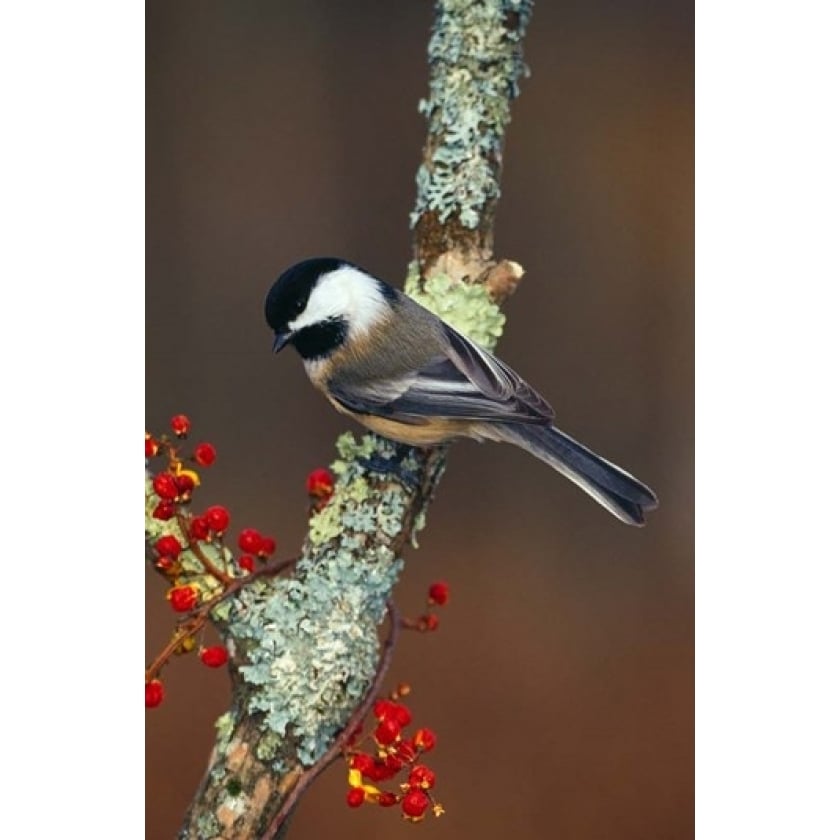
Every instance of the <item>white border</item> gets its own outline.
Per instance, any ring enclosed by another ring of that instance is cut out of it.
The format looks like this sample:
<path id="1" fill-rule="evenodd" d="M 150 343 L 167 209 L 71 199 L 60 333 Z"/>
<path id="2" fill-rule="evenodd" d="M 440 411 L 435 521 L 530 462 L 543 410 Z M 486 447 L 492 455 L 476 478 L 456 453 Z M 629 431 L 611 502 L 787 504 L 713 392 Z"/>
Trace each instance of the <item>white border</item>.
<path id="1" fill-rule="evenodd" d="M 837 680 L 840 550 L 837 539 L 838 459 L 838 316 L 840 212 L 837 32 L 840 27 L 835 3 L 800 3 L 698 3 L 697 110 L 697 836 L 701 838 L 819 838 L 836 836 L 840 699 Z"/>
<path id="2" fill-rule="evenodd" d="M 71 822 L 87 837 L 142 837 L 144 709 L 140 701 L 140 667 L 143 663 L 143 563 L 138 563 L 140 510 L 138 457 L 143 406 L 144 296 L 144 7 L 134 3 L 48 3 L 6 5 L 0 30 L 0 83 L 3 106 L 0 161 L 2 324 L 0 339 L 3 362 L 2 467 L 5 489 L 3 542 L 4 748 L 10 770 L 3 832 L 9 836 L 51 835 Z"/>

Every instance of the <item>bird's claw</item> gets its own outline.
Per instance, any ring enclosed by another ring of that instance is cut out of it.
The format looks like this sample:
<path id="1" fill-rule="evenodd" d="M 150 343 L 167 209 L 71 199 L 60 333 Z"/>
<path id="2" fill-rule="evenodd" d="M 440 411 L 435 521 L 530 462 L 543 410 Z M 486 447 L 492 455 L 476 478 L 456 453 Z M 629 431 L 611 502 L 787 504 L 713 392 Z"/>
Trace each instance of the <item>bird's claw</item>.
<path id="1" fill-rule="evenodd" d="M 398 443 L 393 443 L 393 452 L 389 455 L 385 455 L 378 452 L 366 458 L 359 459 L 359 463 L 370 471 L 395 478 L 400 483 L 410 492 L 416 491 L 420 486 L 420 478 L 418 474 L 416 460 L 414 467 L 406 467 L 404 463 L 414 450 L 410 445 Z"/>

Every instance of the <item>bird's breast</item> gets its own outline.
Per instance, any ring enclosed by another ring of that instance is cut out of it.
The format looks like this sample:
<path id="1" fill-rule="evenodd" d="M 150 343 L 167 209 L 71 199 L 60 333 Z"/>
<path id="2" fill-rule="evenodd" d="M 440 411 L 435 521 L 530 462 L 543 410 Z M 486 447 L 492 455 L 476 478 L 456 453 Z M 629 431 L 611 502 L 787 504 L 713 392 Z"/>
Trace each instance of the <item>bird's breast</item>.
<path id="1" fill-rule="evenodd" d="M 325 391 L 325 395 L 336 410 L 342 414 L 352 418 L 369 430 L 391 440 L 418 447 L 428 447 L 448 442 L 460 437 L 466 437 L 478 440 L 484 439 L 483 424 L 440 418 L 419 418 L 417 423 L 403 422 L 371 414 L 363 414 L 349 410 Z"/>
<path id="2" fill-rule="evenodd" d="M 304 360 L 304 369 L 311 382 L 319 389 L 324 390 L 329 364 L 327 359 L 318 359 Z"/>

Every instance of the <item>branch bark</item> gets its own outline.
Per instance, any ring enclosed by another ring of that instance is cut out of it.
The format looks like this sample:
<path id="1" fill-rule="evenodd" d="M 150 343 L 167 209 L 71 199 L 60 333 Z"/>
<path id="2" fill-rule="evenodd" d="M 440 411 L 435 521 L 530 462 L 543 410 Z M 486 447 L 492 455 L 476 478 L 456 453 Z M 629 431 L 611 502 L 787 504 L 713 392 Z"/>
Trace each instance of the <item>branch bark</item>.
<path id="1" fill-rule="evenodd" d="M 370 434 L 357 441 L 349 433 L 338 439 L 337 488 L 329 504 L 313 517 L 293 576 L 281 579 L 259 578 L 214 609 L 213 618 L 231 654 L 232 709 L 218 721 L 216 742 L 207 769 L 181 830 L 182 839 L 279 837 L 289 825 L 286 816 L 315 768 L 336 752 L 336 745 L 370 690 L 381 659 L 378 629 L 403 564 L 402 553 L 424 524 L 426 512 L 445 465 L 446 449 L 411 450 Z M 493 347 L 505 323 L 498 304 L 514 291 L 523 271 L 514 261 L 493 261 L 493 220 L 499 196 L 504 133 L 523 72 L 522 43 L 534 0 L 437 0 L 429 49 L 430 91 L 419 107 L 428 120 L 428 135 L 417 179 L 418 196 L 410 221 L 414 230 L 414 258 L 405 289 L 453 325 L 487 347 Z M 373 458 L 393 460 L 396 469 L 384 475 L 366 466 Z M 158 521 L 146 543 L 165 531 Z"/>

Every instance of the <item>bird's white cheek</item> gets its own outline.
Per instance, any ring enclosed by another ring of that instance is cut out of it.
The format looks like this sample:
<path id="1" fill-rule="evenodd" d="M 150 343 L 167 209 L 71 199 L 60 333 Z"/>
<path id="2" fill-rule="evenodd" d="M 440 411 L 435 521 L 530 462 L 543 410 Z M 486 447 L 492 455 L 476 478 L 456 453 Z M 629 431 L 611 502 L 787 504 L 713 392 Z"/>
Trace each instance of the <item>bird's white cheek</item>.
<path id="1" fill-rule="evenodd" d="M 288 329 L 293 333 L 299 331 L 305 327 L 310 325 L 312 322 L 305 311 L 303 314 L 293 321 L 288 321 Z"/>

